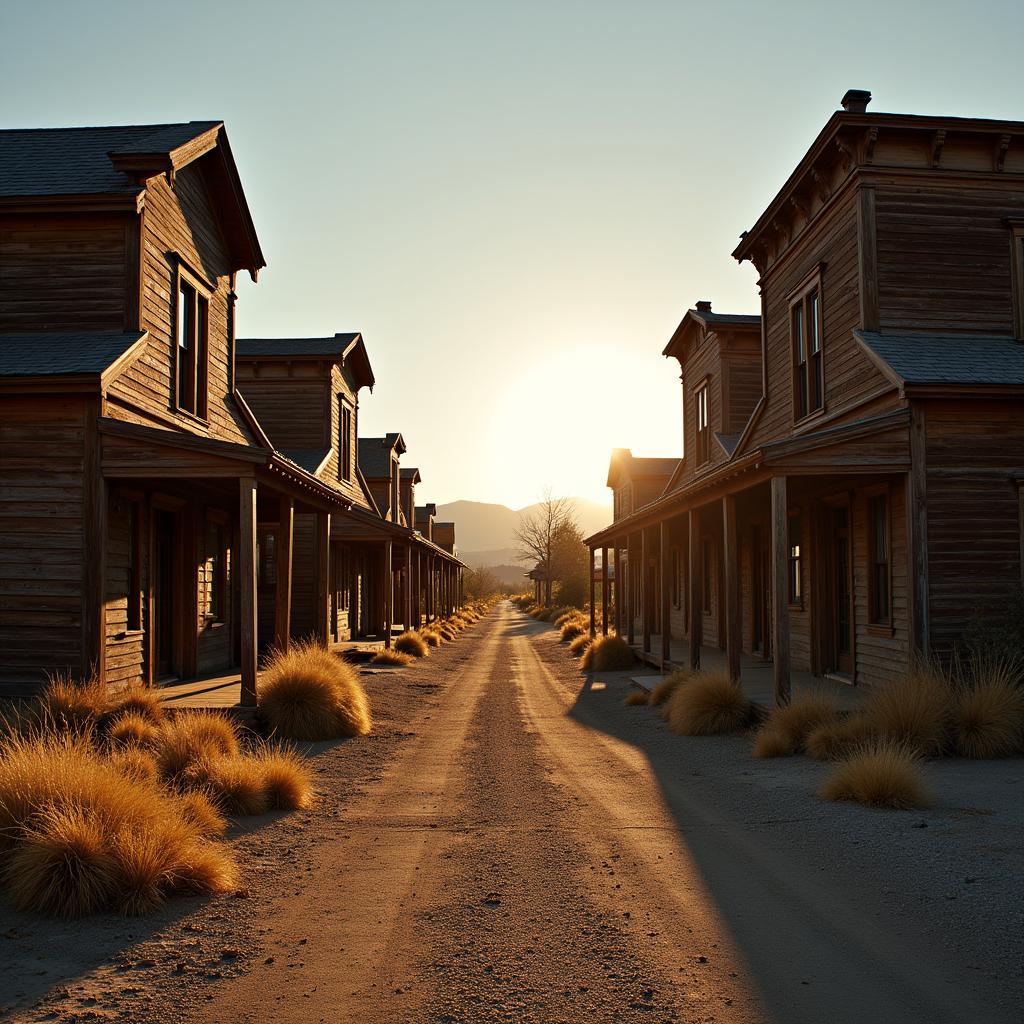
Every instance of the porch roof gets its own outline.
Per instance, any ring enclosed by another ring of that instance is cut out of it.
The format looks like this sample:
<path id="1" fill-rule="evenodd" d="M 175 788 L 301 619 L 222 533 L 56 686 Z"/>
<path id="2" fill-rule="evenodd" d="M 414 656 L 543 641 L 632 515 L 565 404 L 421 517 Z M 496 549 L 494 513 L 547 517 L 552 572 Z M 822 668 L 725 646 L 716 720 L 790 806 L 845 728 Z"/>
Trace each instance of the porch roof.
<path id="1" fill-rule="evenodd" d="M 23 384 L 34 378 L 45 378 L 49 388 L 59 380 L 74 388 L 104 386 L 106 379 L 141 350 L 148 336 L 147 331 L 77 331 L 47 332 L 7 332 L 0 334 L 0 381 L 4 384 Z"/>

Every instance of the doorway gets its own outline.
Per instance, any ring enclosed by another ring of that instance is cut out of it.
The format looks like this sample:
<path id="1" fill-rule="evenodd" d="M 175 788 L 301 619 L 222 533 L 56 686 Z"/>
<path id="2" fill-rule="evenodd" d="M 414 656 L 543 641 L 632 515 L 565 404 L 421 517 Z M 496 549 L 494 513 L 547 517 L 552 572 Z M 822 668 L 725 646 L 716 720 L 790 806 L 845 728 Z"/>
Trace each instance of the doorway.
<path id="1" fill-rule="evenodd" d="M 174 676 L 176 668 L 174 654 L 174 610 L 177 593 L 174 569 L 176 544 L 175 516 L 171 513 L 161 510 L 153 510 L 153 596 L 152 627 L 155 632 L 153 646 L 157 678 L 162 679 Z"/>

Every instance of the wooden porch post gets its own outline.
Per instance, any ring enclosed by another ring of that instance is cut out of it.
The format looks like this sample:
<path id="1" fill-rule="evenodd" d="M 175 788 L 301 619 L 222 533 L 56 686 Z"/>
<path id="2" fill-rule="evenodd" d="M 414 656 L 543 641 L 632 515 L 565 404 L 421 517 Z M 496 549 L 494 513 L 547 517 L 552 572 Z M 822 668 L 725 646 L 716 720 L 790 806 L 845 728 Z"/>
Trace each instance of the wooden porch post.
<path id="1" fill-rule="evenodd" d="M 610 580 L 609 575 L 610 571 L 609 556 L 610 549 L 605 545 L 602 549 L 602 636 L 608 636 L 609 617 L 608 613 L 610 589 Z"/>
<path id="2" fill-rule="evenodd" d="M 405 600 L 404 621 L 404 626 L 406 630 L 410 630 L 414 628 L 412 620 L 412 592 L 413 588 L 412 571 L 412 548 L 411 544 L 407 544 L 405 548 L 405 583 L 403 596 Z"/>
<path id="3" fill-rule="evenodd" d="M 624 584 L 622 573 L 622 566 L 621 549 L 616 539 L 614 551 L 614 561 L 615 573 L 614 588 L 615 604 L 614 627 L 617 635 L 621 635 L 621 628 Z"/>
<path id="4" fill-rule="evenodd" d="M 908 616 L 911 649 L 927 656 L 930 650 L 929 578 L 927 512 L 927 462 L 925 413 L 923 404 L 915 403 L 911 409 L 910 438 L 910 469 L 906 476 L 906 490 L 905 495 L 907 560 L 911 581 L 907 589 L 910 607 Z M 1024 547 L 1022 547 L 1022 573 L 1024 573 Z"/>
<path id="5" fill-rule="evenodd" d="M 702 568 L 700 526 L 700 517 L 697 509 L 690 509 L 688 516 L 688 554 L 689 570 L 688 577 L 690 625 L 689 634 L 689 666 L 691 670 L 699 670 L 702 639 Z"/>
<path id="6" fill-rule="evenodd" d="M 596 634 L 596 613 L 595 604 L 596 596 L 594 575 L 595 571 L 595 548 L 588 547 L 589 555 L 588 561 L 589 567 L 589 598 L 590 602 L 589 615 L 589 635 L 593 638 Z"/>
<path id="7" fill-rule="evenodd" d="M 663 519 L 659 525 L 660 535 L 661 595 L 661 665 L 662 671 L 671 660 L 671 609 L 670 605 L 672 568 L 669 529 L 667 519 Z"/>
<path id="8" fill-rule="evenodd" d="M 419 629 L 421 625 L 421 613 L 422 609 L 421 602 L 421 553 L 418 546 L 416 550 L 415 567 L 415 592 L 413 616 L 415 629 Z"/>
<path id="9" fill-rule="evenodd" d="M 739 682 L 741 672 L 741 618 L 738 538 L 736 496 L 727 494 L 723 499 L 723 527 L 725 614 L 725 629 L 728 672 L 730 679 Z"/>
<path id="10" fill-rule="evenodd" d="M 106 679 L 106 625 L 107 519 L 108 499 L 107 482 L 102 473 L 99 437 L 97 427 L 97 419 L 100 413 L 99 401 L 90 399 L 86 413 L 84 465 L 83 469 L 84 503 L 83 537 L 85 550 L 82 600 L 81 605 L 82 676 L 86 677 L 93 672 L 105 685 Z"/>
<path id="11" fill-rule="evenodd" d="M 635 642 L 635 623 L 637 610 L 634 606 L 635 598 L 639 591 L 636 581 L 636 575 L 637 569 L 635 555 L 635 545 L 633 541 L 633 534 L 628 534 L 627 539 L 627 570 L 629 577 L 629 582 L 626 591 L 625 609 L 626 619 L 627 641 L 632 646 Z"/>
<path id="12" fill-rule="evenodd" d="M 275 646 L 283 652 L 287 652 L 290 641 L 292 586 L 294 503 L 293 499 L 287 496 L 281 496 L 279 502 L 279 518 L 275 596 Z"/>
<path id="13" fill-rule="evenodd" d="M 640 576 L 641 596 L 642 634 L 642 648 L 645 653 L 651 653 L 651 619 L 652 603 L 649 585 L 650 568 L 649 564 L 651 552 L 648 543 L 648 529 L 644 526 L 641 530 L 641 572 Z"/>
<path id="14" fill-rule="evenodd" d="M 787 477 L 777 476 L 771 479 L 772 547 L 772 612 L 773 674 L 776 706 L 786 706 L 790 700 L 790 666 L 788 584 L 788 531 L 787 508 Z"/>
<path id="15" fill-rule="evenodd" d="M 314 620 L 314 627 L 317 638 L 324 645 L 329 644 L 330 574 L 330 513 L 320 510 L 316 515 L 316 529 L 317 535 L 316 552 L 317 562 L 316 585 L 316 606 Z"/>
<path id="16" fill-rule="evenodd" d="M 255 707 L 257 698 L 256 684 L 257 676 L 257 599 L 256 576 L 256 509 L 257 487 L 255 477 L 244 477 L 239 479 L 239 519 L 240 527 L 239 578 L 241 590 L 241 685 L 240 704 L 245 707 Z"/>
<path id="17" fill-rule="evenodd" d="M 393 600 L 394 596 L 393 587 L 392 558 L 392 542 L 389 538 L 385 543 L 384 552 L 383 582 L 384 586 L 383 594 L 384 600 L 384 626 L 385 648 L 390 649 L 392 642 Z"/>

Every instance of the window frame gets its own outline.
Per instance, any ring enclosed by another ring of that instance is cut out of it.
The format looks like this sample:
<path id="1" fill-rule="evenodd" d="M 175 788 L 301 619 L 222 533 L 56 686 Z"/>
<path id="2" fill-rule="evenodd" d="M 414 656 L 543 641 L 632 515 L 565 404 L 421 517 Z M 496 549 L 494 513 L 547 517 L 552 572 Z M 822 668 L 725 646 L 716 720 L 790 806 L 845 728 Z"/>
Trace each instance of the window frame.
<path id="1" fill-rule="evenodd" d="M 818 266 L 789 296 L 789 318 L 790 352 L 793 422 L 798 424 L 824 414 L 826 407 L 825 384 L 825 353 L 823 307 L 823 266 Z M 800 321 L 803 359 L 797 346 L 798 336 L 794 325 Z M 811 325 L 817 345 L 816 351 L 811 351 Z"/>
<path id="2" fill-rule="evenodd" d="M 228 585 L 228 532 L 224 517 L 209 515 L 205 521 L 203 534 L 204 564 L 209 575 L 206 580 L 206 605 L 204 611 L 204 618 L 207 624 L 228 622 L 230 605 Z M 209 568 L 211 557 L 215 560 L 211 573 Z M 214 597 L 216 593 L 218 607 L 214 611 Z M 211 535 L 213 540 L 211 552 Z"/>
<path id="3" fill-rule="evenodd" d="M 790 609 L 803 611 L 805 606 L 804 573 L 805 543 L 803 537 L 803 519 L 800 511 L 790 511 L 787 516 L 787 602 Z M 793 545 L 794 523 L 796 524 L 797 544 Z M 798 550 L 794 556 L 794 546 Z"/>
<path id="4" fill-rule="evenodd" d="M 1010 229 L 1012 289 L 1013 297 L 1014 333 L 1016 340 L 1024 342 L 1024 220 L 1009 220 L 1008 224 Z"/>
<path id="5" fill-rule="evenodd" d="M 179 261 L 175 276 L 172 341 L 172 378 L 173 384 L 172 405 L 175 411 L 207 424 L 209 416 L 209 366 L 210 304 L 213 293 L 208 285 Z M 192 295 L 189 320 L 190 348 L 182 348 L 182 297 L 186 290 Z M 182 350 L 191 353 L 188 363 L 182 367 Z M 186 379 L 181 378 L 183 368 L 188 373 Z M 182 401 L 190 395 L 191 405 Z"/>
<path id="6" fill-rule="evenodd" d="M 339 461 L 338 468 L 338 480 L 345 482 L 351 482 L 353 478 L 352 468 L 354 447 L 353 442 L 353 425 L 354 419 L 352 405 L 345 396 L 339 393 L 338 400 Z"/>
<path id="7" fill-rule="evenodd" d="M 128 530 L 127 598 L 126 621 L 126 631 L 130 633 L 140 632 L 143 627 L 142 563 L 142 544 L 143 536 L 142 527 L 143 511 L 141 502 L 136 500 L 127 500 Z"/>
<path id="8" fill-rule="evenodd" d="M 877 629 L 889 631 L 893 628 L 892 564 L 893 558 L 893 521 L 890 489 L 886 487 L 866 493 L 866 528 L 867 556 L 866 560 L 868 591 L 868 625 Z M 878 501 L 883 501 L 885 538 L 886 545 L 885 562 L 876 562 L 875 506 Z M 884 617 L 877 614 L 878 591 L 877 580 L 877 568 L 885 564 L 886 609 Z"/>
<path id="9" fill-rule="evenodd" d="M 703 466 L 710 462 L 710 425 L 709 378 L 705 377 L 694 389 L 695 437 L 695 463 L 698 468 Z"/>

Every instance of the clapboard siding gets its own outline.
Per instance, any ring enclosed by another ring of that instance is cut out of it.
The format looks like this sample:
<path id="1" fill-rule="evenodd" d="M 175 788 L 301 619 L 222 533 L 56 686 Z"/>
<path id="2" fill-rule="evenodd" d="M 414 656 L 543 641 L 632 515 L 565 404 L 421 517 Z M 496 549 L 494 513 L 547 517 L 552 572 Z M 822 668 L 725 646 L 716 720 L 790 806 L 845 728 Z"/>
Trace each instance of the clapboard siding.
<path id="1" fill-rule="evenodd" d="M 8 215 L 0 218 L 0 331 L 120 330 L 128 326 L 127 232 L 132 228 L 132 219 L 126 216 L 82 215 L 74 218 Z"/>
<path id="2" fill-rule="evenodd" d="M 30 692 L 41 687 L 48 673 L 64 671 L 80 676 L 89 666 L 83 665 L 84 537 L 83 531 L 85 402 L 75 399 L 5 397 L 0 404 L 0 648 L 0 693 Z"/>

